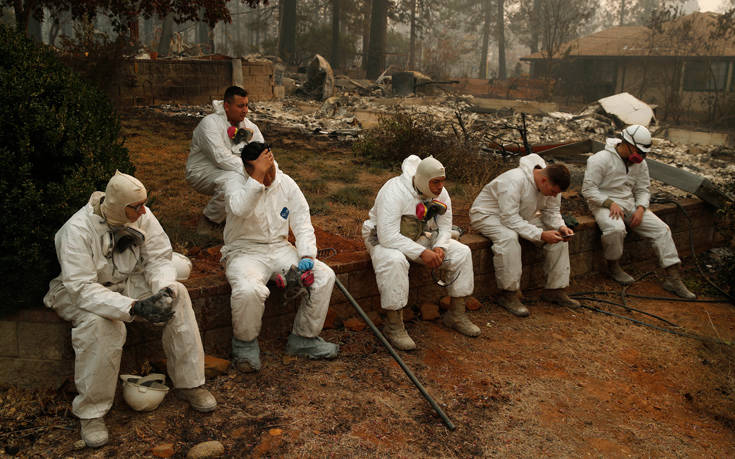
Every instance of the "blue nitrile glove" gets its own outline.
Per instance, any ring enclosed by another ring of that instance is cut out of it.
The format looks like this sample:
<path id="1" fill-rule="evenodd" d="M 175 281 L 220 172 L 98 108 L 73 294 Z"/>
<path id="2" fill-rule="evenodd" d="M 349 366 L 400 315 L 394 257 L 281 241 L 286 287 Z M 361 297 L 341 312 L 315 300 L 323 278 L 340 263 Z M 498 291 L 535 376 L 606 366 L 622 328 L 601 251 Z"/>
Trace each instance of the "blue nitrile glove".
<path id="1" fill-rule="evenodd" d="M 302 272 L 311 270 L 314 266 L 314 262 L 313 259 L 304 257 L 300 260 L 298 264 L 298 270 Z"/>

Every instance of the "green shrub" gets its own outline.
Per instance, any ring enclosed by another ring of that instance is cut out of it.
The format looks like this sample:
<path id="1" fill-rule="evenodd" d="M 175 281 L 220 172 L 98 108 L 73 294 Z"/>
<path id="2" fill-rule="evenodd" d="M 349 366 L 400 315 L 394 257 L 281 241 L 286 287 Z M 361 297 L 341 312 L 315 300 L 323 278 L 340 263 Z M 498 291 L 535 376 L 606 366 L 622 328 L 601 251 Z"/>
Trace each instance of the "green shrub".
<path id="1" fill-rule="evenodd" d="M 399 170 L 404 159 L 413 153 L 422 158 L 430 155 L 436 158 L 445 166 L 449 180 L 472 185 L 464 192 L 474 192 L 511 166 L 500 158 L 481 152 L 480 145 L 481 132 L 470 132 L 460 138 L 460 127 L 442 124 L 433 117 L 425 114 L 411 114 L 403 112 L 380 117 L 378 126 L 365 132 L 353 145 L 353 153 L 369 162 Z"/>
<path id="2" fill-rule="evenodd" d="M 87 202 L 92 190 L 102 190 L 116 169 L 129 173 L 135 171 L 119 138 L 119 122 L 112 105 L 102 93 L 83 82 L 57 59 L 52 50 L 38 46 L 5 26 L 0 26 L 0 185 L 0 196 L 5 222 L 0 230 L 0 262 L 2 277 L 0 315 L 28 306 L 40 306 L 50 279 L 59 273 L 53 239 L 55 233 L 68 218 Z"/>
<path id="3" fill-rule="evenodd" d="M 401 162 L 410 154 L 416 154 L 422 157 L 431 154 L 437 158 L 451 148 L 451 143 L 444 137 L 431 129 L 436 123 L 427 115 L 413 115 L 401 112 L 380 117 L 378 127 L 367 131 L 353 145 L 353 152 L 359 156 L 383 166 L 400 169 Z"/>

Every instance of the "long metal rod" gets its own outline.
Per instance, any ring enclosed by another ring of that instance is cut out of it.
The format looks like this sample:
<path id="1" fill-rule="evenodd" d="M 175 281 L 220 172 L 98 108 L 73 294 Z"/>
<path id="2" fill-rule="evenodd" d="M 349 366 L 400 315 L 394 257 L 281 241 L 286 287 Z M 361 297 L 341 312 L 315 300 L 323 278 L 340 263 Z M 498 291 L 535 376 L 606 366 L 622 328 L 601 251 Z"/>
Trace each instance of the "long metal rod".
<path id="1" fill-rule="evenodd" d="M 384 336 L 369 318 L 362 308 L 358 304 L 340 281 L 339 279 L 335 279 L 336 285 L 356 310 L 378 339 L 384 346 L 424 397 L 441 418 L 446 426 L 452 431 L 456 429 L 455 425 L 451 421 L 418 380 L 410 369 L 406 365 Z"/>

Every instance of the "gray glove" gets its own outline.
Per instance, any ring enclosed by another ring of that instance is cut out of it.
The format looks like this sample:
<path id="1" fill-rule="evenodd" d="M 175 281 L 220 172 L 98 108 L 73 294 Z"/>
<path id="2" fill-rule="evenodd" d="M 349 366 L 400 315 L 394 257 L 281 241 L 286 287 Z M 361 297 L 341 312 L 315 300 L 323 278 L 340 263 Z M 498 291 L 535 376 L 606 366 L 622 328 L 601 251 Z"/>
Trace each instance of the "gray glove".
<path id="1" fill-rule="evenodd" d="M 168 322 L 174 315 L 172 307 L 174 293 L 170 286 L 162 289 L 157 293 L 147 298 L 136 301 L 133 305 L 131 312 L 132 315 L 139 315 L 150 322 L 155 324 Z"/>

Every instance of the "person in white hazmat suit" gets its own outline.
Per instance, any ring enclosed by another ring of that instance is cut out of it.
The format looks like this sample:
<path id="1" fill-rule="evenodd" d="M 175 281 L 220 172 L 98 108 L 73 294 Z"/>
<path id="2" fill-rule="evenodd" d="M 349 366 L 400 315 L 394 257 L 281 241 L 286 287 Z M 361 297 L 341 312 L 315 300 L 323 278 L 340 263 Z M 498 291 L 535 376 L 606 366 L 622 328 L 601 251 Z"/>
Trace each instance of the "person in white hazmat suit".
<path id="1" fill-rule="evenodd" d="M 645 157 L 651 148 L 651 135 L 648 129 L 640 125 L 631 125 L 622 130 L 622 139 L 608 138 L 604 149 L 596 153 L 588 159 L 583 182 L 582 193 L 602 233 L 601 239 L 604 256 L 607 261 L 609 275 L 618 282 L 624 285 L 632 284 L 635 280 L 620 267 L 619 260 L 622 256 L 627 226 L 641 236 L 650 240 L 662 266 L 667 274 L 663 288 L 683 298 L 693 299 L 697 296 L 689 291 L 681 280 L 680 269 L 680 261 L 670 228 L 652 212 L 648 210 L 650 198 L 650 178 Z"/>
<path id="2" fill-rule="evenodd" d="M 474 291 L 474 276 L 470 248 L 451 238 L 452 224 L 452 210 L 450 197 L 444 186 L 446 176 L 444 166 L 432 156 L 422 159 L 413 154 L 402 162 L 402 174 L 387 181 L 381 188 L 362 228 L 362 235 L 371 258 L 381 299 L 381 307 L 387 312 L 383 333 L 396 348 L 406 351 L 416 349 L 416 344 L 406 331 L 403 319 L 403 308 L 407 305 L 409 294 L 409 260 L 423 264 L 432 269 L 442 269 L 457 277 L 447 287 L 451 306 L 442 319 L 445 325 L 471 337 L 479 336 L 481 330 L 470 321 L 466 314 L 465 299 Z M 428 218 L 425 212 L 433 206 L 440 206 L 441 211 Z M 417 221 L 420 226 L 416 231 Z"/>
<path id="3" fill-rule="evenodd" d="M 167 370 L 179 397 L 189 402 L 193 409 L 204 412 L 213 411 L 217 405 L 214 398 L 204 387 L 204 355 L 199 331 L 187 289 L 176 278 L 188 277 L 190 264 L 182 255 L 173 253 L 170 241 L 155 217 L 145 205 L 148 193 L 142 183 L 134 177 L 118 172 L 109 180 L 105 192 L 94 192 L 87 204 L 73 215 L 55 235 L 55 245 L 62 273 L 50 282 L 50 288 L 43 301 L 61 317 L 72 323 L 72 345 L 75 352 L 75 382 L 78 393 L 72 404 L 72 413 L 81 420 L 81 436 L 88 447 L 100 447 L 108 441 L 108 433 L 103 419 L 113 403 L 123 347 L 126 337 L 126 323 L 139 316 L 153 323 L 164 323 L 162 341 L 167 360 Z"/>
<path id="4" fill-rule="evenodd" d="M 214 113 L 205 116 L 194 130 L 189 155 L 186 166 L 186 181 L 198 192 L 212 197 L 204 209 L 198 225 L 198 232 L 220 236 L 226 216 L 223 192 L 217 185 L 217 180 L 226 170 L 243 174 L 243 165 L 239 153 L 247 141 L 264 142 L 263 136 L 257 126 L 247 118 L 249 100 L 247 91 L 238 86 L 231 86 L 224 92 L 224 100 L 213 100 Z"/>
<path id="5" fill-rule="evenodd" d="M 313 283 L 307 287 L 310 292 L 302 297 L 286 347 L 286 353 L 316 359 L 337 357 L 339 346 L 319 338 L 325 320 L 336 275 L 327 265 L 316 259 L 317 251 L 316 240 L 306 199 L 294 180 L 280 170 L 269 147 L 261 142 L 251 142 L 241 150 L 246 175 L 230 170 L 219 178 L 224 193 L 227 216 L 224 232 L 224 245 L 221 251 L 227 277 L 231 287 L 231 304 L 233 328 L 232 350 L 234 365 L 242 372 L 258 371 L 261 365 L 258 341 L 266 300 L 270 293 L 266 283 L 277 274 L 285 275 L 293 265 L 301 274 L 313 274 Z M 288 241 L 289 227 L 295 236 L 295 247 Z"/>
<path id="6" fill-rule="evenodd" d="M 566 226 L 560 212 L 561 200 L 560 193 L 568 188 L 571 175 L 565 166 L 556 164 L 548 166 L 538 154 L 530 154 L 521 158 L 518 167 L 505 172 L 488 183 L 477 196 L 470 209 L 471 226 L 492 241 L 493 263 L 498 287 L 501 291 L 498 297 L 498 304 L 515 315 L 523 318 L 529 315 L 528 309 L 520 300 L 520 287 L 522 272 L 521 247 L 519 237 L 543 246 L 545 258 L 544 267 L 546 282 L 542 297 L 546 301 L 572 308 L 579 307 L 579 302 L 570 298 L 565 291 L 569 284 L 570 269 L 567 239 L 573 235 L 573 230 Z"/>

